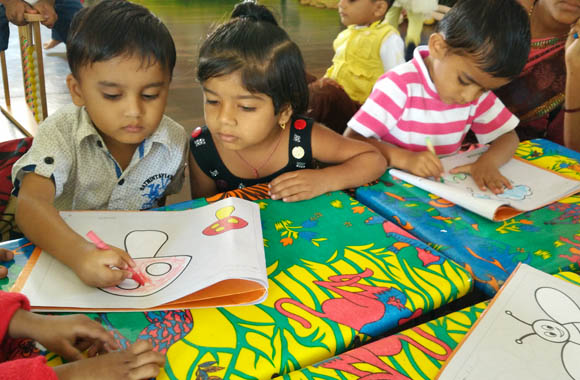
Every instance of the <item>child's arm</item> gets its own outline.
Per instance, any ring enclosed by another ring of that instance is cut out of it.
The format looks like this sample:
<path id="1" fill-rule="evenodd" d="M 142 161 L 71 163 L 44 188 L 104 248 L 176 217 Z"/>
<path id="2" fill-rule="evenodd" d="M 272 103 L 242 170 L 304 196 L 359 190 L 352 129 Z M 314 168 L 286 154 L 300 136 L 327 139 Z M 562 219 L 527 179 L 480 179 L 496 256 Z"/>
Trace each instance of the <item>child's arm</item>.
<path id="1" fill-rule="evenodd" d="M 474 163 L 453 168 L 449 173 L 469 173 L 481 190 L 486 190 L 486 188 L 496 194 L 502 193 L 505 187 L 512 189 L 510 181 L 500 173 L 499 168 L 513 157 L 519 143 L 519 138 L 514 130 L 502 135 L 493 141 L 489 149 Z"/>
<path id="2" fill-rule="evenodd" d="M 350 128 L 345 131 L 345 136 L 355 138 L 366 142 L 376 147 L 386 159 L 390 167 L 397 168 L 418 176 L 425 177 L 435 177 L 437 180 L 441 175 L 443 171 L 443 167 L 438 157 L 429 151 L 413 152 L 374 138 L 367 138 L 359 134 Z"/>
<path id="3" fill-rule="evenodd" d="M 154 351 L 151 343 L 144 340 L 138 340 L 125 351 L 113 352 L 91 358 L 80 360 L 55 367 L 54 368 L 59 380 L 75 380 L 79 379 L 88 380 L 98 379 L 117 380 L 131 380 L 156 378 L 159 373 L 161 368 L 165 365 L 165 356 L 161 353 Z"/>
<path id="4" fill-rule="evenodd" d="M 201 170 L 194 157 L 192 153 L 190 153 L 189 160 L 189 171 L 190 187 L 191 195 L 192 199 L 214 195 L 218 192 L 218 190 L 214 180 L 209 177 Z"/>
<path id="5" fill-rule="evenodd" d="M 276 178 L 269 185 L 272 199 L 281 199 L 287 202 L 309 199 L 330 191 L 360 186 L 377 178 L 384 173 L 387 165 L 385 160 L 377 150 L 372 146 L 363 142 L 351 139 L 340 135 L 318 123 L 314 123 L 311 136 L 312 146 L 312 153 L 314 158 L 324 163 L 336 164 L 323 169 L 301 170 L 285 173 Z"/>
<path id="6" fill-rule="evenodd" d="M 83 315 L 73 315 L 57 316 L 36 314 L 19 308 L 13 315 L 8 330 L 8 335 L 12 338 L 29 338 L 37 341 L 49 350 L 58 354 L 68 360 L 78 360 L 83 358 L 82 352 L 86 350 L 89 357 L 118 348 L 118 345 L 113 336 L 100 324 Z"/>
<path id="7" fill-rule="evenodd" d="M 566 147 L 580 151 L 580 86 L 577 84 L 580 83 L 580 39 L 577 37 L 580 32 L 580 19 L 571 29 L 566 45 L 566 51 L 565 55 L 566 63 L 566 76 L 565 109 L 569 111 L 564 113 L 564 143 Z"/>
<path id="8" fill-rule="evenodd" d="M 60 216 L 53 204 L 55 193 L 55 187 L 51 180 L 34 173 L 29 173 L 24 175 L 19 193 L 15 218 L 18 225 L 27 238 L 35 244 L 51 254 L 60 261 L 71 268 L 86 285 L 98 287 L 116 286 L 125 279 L 131 277 L 131 273 L 126 270 L 110 269 L 114 267 L 123 269 L 135 265 L 127 252 L 114 247 L 109 250 L 101 250 L 71 229 Z"/>

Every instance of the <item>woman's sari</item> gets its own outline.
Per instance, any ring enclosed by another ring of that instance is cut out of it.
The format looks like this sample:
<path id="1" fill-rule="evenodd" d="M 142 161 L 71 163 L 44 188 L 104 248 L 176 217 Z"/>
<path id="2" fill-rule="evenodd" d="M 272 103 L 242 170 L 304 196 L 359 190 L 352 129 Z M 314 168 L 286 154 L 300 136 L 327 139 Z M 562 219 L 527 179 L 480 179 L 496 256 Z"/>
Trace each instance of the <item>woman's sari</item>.
<path id="1" fill-rule="evenodd" d="M 494 92 L 509 109 L 513 113 L 521 120 L 516 130 L 521 141 L 536 138 L 545 138 L 558 143 L 563 144 L 563 114 L 562 109 L 566 84 L 565 49 L 566 36 L 532 40 L 528 61 L 520 75 L 511 82 Z"/>

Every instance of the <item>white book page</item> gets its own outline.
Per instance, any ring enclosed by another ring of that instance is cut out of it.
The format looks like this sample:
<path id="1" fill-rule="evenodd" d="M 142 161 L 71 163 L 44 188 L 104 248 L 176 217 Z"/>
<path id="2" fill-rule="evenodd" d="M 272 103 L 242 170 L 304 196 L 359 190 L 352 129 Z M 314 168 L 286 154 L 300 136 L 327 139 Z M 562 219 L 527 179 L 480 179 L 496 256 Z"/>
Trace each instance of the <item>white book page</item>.
<path id="1" fill-rule="evenodd" d="M 396 169 L 391 169 L 390 173 L 395 176 L 425 190 L 451 201 L 467 209 L 492 220 L 496 209 L 503 205 L 508 205 L 518 210 L 525 211 L 533 210 L 555 201 L 580 190 L 580 181 L 569 179 L 551 172 L 513 158 L 501 167 L 500 171 L 512 184 L 513 189 L 505 189 L 502 194 L 494 194 L 488 190 L 482 191 L 476 185 L 471 176 L 464 174 L 450 174 L 450 170 L 456 167 L 475 162 L 488 148 L 483 147 L 472 151 L 440 158 L 444 167 L 443 184 L 432 179 L 419 177 Z"/>
<path id="2" fill-rule="evenodd" d="M 268 286 L 259 206 L 251 202 L 235 198 L 229 198 L 200 208 L 184 211 L 83 211 L 61 212 L 61 216 L 73 230 L 84 237 L 91 229 L 108 245 L 127 250 L 137 264 L 137 270 L 145 276 L 146 284 L 141 286 L 131 279 L 126 280 L 117 287 L 100 289 L 87 286 L 78 278 L 74 272 L 45 252 L 41 254 L 22 290 L 30 299 L 32 306 L 92 308 L 148 308 L 166 303 L 190 294 L 222 280 L 231 279 L 245 279 L 259 282 L 264 288 Z"/>
<path id="3" fill-rule="evenodd" d="M 441 380 L 512 380 L 516 379 L 537 380 L 553 379 L 570 380 L 580 380 L 580 287 L 542 272 L 527 265 L 522 264 L 498 294 L 494 302 L 484 313 L 477 324 L 457 349 L 437 378 Z"/>

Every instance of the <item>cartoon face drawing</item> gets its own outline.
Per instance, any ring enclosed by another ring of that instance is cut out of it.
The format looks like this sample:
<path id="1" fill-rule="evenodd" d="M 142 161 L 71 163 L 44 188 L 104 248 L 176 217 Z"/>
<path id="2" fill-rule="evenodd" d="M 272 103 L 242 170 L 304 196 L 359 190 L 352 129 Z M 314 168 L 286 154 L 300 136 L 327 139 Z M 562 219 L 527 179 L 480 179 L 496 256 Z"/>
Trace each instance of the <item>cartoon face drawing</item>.
<path id="1" fill-rule="evenodd" d="M 536 320 L 532 325 L 534 332 L 540 337 L 546 340 L 551 342 L 558 343 L 566 342 L 570 338 L 570 334 L 565 327 L 554 321 L 548 320 Z"/>
<path id="2" fill-rule="evenodd" d="M 523 321 L 516 317 L 508 309 L 504 312 L 519 321 L 532 327 L 533 332 L 515 340 L 516 343 L 523 344 L 523 339 L 530 336 L 536 335 L 549 342 L 563 345 L 561 353 L 561 358 L 564 368 L 570 377 L 575 380 L 580 380 L 580 342 L 580 307 L 567 295 L 558 289 L 547 287 L 536 288 L 535 295 L 536 301 L 538 305 L 550 319 L 539 319 L 530 324 Z"/>

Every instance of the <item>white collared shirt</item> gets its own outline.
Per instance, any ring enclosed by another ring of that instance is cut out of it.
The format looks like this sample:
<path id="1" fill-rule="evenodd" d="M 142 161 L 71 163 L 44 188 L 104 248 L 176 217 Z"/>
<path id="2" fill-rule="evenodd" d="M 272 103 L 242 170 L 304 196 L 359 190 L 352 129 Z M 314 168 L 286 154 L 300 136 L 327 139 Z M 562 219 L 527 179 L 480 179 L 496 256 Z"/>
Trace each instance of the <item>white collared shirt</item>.
<path id="1" fill-rule="evenodd" d="M 160 199 L 181 189 L 188 150 L 188 140 L 183 127 L 165 115 L 155 132 L 141 143 L 135 152 L 128 167 L 123 171 L 110 153 L 101 137 L 93 125 L 84 107 L 69 105 L 60 109 L 45 120 L 39 127 L 30 150 L 15 163 L 12 170 L 14 193 L 17 196 L 22 178 L 29 171 L 52 180 L 56 190 L 54 204 L 58 210 L 137 210 L 157 207 Z"/>

